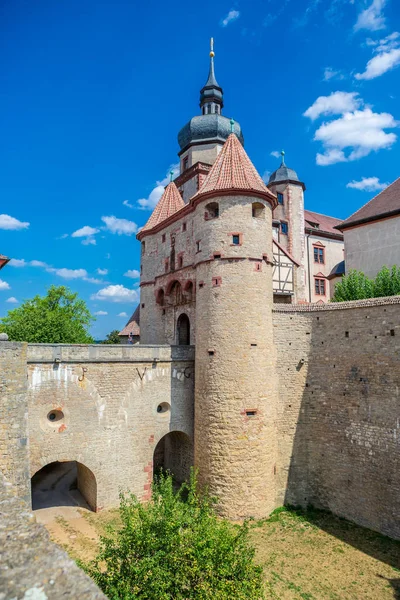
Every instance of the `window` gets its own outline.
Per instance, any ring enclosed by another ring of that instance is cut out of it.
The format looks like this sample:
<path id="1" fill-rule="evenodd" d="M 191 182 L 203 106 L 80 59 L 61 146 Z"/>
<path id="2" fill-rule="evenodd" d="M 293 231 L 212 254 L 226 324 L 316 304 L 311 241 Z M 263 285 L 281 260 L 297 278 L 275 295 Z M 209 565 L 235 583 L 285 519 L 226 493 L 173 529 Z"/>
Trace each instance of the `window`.
<path id="1" fill-rule="evenodd" d="M 164 267 L 166 274 L 169 270 L 169 259 L 165 259 Z"/>
<path id="2" fill-rule="evenodd" d="M 196 242 L 196 252 L 200 252 L 201 250 L 201 241 L 199 240 L 197 241 Z"/>
<path id="3" fill-rule="evenodd" d="M 186 232 L 187 228 L 186 222 L 185 221 L 182 225 L 182 232 Z"/>
<path id="4" fill-rule="evenodd" d="M 287 235 L 288 233 L 288 224 L 285 222 L 281 222 L 281 233 Z"/>
<path id="5" fill-rule="evenodd" d="M 145 244 L 144 240 L 141 244 L 141 254 L 144 255 L 145 251 Z"/>
<path id="6" fill-rule="evenodd" d="M 279 192 L 277 194 L 278 205 L 279 204 L 283 205 L 284 201 L 283 193 Z"/>
<path id="7" fill-rule="evenodd" d="M 180 255 L 178 257 L 178 267 L 179 269 L 183 267 L 183 257 L 184 256 Z"/>
<path id="8" fill-rule="evenodd" d="M 211 114 L 212 112 L 212 106 L 213 105 L 209 104 L 207 106 L 207 114 Z"/>
<path id="9" fill-rule="evenodd" d="M 219 205 L 216 201 L 211 203 L 207 204 L 205 208 L 205 220 L 209 220 L 211 219 L 218 218 L 219 216 Z"/>
<path id="10" fill-rule="evenodd" d="M 232 245 L 240 245 L 240 234 L 233 234 L 232 237 Z"/>
<path id="11" fill-rule="evenodd" d="M 188 156 L 184 158 L 183 163 L 183 170 L 186 170 L 188 168 L 189 164 L 189 158 Z"/>
<path id="12" fill-rule="evenodd" d="M 162 234 L 162 242 L 163 244 L 166 240 L 166 234 Z"/>
<path id="13" fill-rule="evenodd" d="M 213 287 L 218 287 L 220 286 L 222 282 L 222 278 L 220 277 L 213 277 L 212 279 L 212 283 Z"/>
<path id="14" fill-rule="evenodd" d="M 215 105 L 215 113 L 218 114 L 219 114 L 220 110 L 220 109 L 219 105 Z"/>
<path id="15" fill-rule="evenodd" d="M 259 203 L 253 203 L 252 206 L 252 217 L 261 219 L 264 218 L 264 214 L 265 208 L 263 204 Z"/>
<path id="16" fill-rule="evenodd" d="M 320 247 L 314 246 L 314 262 L 317 263 L 324 264 L 325 260 L 324 259 L 324 255 L 325 249 Z"/>
<path id="17" fill-rule="evenodd" d="M 319 278 L 315 278 L 315 294 L 318 295 L 325 295 L 325 279 Z"/>

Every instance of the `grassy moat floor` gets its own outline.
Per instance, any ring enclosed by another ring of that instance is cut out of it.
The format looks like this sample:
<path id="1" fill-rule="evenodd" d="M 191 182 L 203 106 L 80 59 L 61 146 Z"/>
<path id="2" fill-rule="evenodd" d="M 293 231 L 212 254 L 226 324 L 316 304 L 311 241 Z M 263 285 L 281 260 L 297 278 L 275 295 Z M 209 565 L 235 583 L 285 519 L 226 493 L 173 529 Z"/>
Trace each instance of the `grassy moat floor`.
<path id="1" fill-rule="evenodd" d="M 256 549 L 257 560 L 264 568 L 266 599 L 299 600 L 400 600 L 400 543 L 321 511 L 303 511 L 279 509 L 268 520 L 251 525 L 251 539 Z M 97 514 L 78 508 L 79 517 L 69 518 L 58 516 L 46 524 L 53 540 L 61 545 L 73 558 L 87 560 L 94 557 L 98 548 L 99 536 L 104 534 L 106 525 L 111 522 L 118 523 L 118 510 L 104 511 Z"/>

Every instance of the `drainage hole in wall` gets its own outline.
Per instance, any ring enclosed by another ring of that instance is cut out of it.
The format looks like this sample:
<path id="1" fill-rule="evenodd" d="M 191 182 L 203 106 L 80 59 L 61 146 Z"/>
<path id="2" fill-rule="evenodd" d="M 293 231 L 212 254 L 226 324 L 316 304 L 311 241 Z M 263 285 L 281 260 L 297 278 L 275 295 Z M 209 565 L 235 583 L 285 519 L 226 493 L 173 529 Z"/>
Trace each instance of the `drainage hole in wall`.
<path id="1" fill-rule="evenodd" d="M 161 414 L 164 413 L 168 412 L 170 409 L 171 408 L 169 403 L 165 402 L 161 403 L 157 406 L 157 413 Z"/>
<path id="2" fill-rule="evenodd" d="M 395 330 L 393 329 L 390 330 L 390 335 L 393 336 L 395 335 Z"/>
<path id="3" fill-rule="evenodd" d="M 64 418 L 64 413 L 60 410 L 53 410 L 48 413 L 47 418 L 51 423 L 53 423 L 60 420 Z"/>

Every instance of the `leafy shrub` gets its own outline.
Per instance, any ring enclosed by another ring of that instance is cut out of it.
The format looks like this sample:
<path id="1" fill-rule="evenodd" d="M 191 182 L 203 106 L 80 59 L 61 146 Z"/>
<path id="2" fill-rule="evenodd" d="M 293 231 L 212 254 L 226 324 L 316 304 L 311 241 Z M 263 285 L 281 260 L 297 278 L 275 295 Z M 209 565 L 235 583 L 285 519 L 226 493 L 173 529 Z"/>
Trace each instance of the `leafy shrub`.
<path id="1" fill-rule="evenodd" d="M 400 269 L 395 264 L 390 270 L 386 265 L 380 270 L 374 279 L 370 279 L 363 273 L 359 271 L 353 270 L 346 275 L 336 284 L 334 296 L 332 298 L 332 302 L 341 302 L 351 300 L 399 295 L 400 293 Z"/>
<path id="2" fill-rule="evenodd" d="M 254 551 L 248 541 L 248 528 L 246 524 L 240 527 L 218 518 L 214 511 L 214 500 L 208 495 L 199 493 L 195 474 L 192 470 L 190 482 L 175 492 L 172 476 L 162 474 L 153 485 L 152 501 L 142 505 L 134 495 L 121 495 L 120 512 L 122 527 L 101 538 L 100 550 L 96 560 L 83 567 L 111 600 L 132 600 L 136 599 L 157 600 L 257 600 L 263 598 L 261 573 L 262 569 L 253 563 Z"/>

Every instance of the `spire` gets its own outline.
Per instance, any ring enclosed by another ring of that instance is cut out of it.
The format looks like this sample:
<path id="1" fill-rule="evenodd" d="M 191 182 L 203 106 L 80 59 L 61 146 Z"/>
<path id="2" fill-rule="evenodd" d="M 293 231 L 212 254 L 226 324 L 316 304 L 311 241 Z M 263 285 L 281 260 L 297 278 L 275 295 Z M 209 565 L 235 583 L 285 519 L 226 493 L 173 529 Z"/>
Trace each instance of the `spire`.
<path id="1" fill-rule="evenodd" d="M 193 201 L 202 196 L 224 191 L 243 192 L 253 192 L 267 200 L 275 207 L 276 203 L 276 197 L 268 189 L 249 158 L 235 133 L 231 133 L 218 156 L 198 193 L 193 197 Z"/>
<path id="2" fill-rule="evenodd" d="M 282 158 L 281 162 L 281 166 L 285 166 L 285 151 L 283 150 L 281 150 L 281 154 L 280 152 Z"/>
<path id="3" fill-rule="evenodd" d="M 220 113 L 223 106 L 223 89 L 219 86 L 215 76 L 214 65 L 214 59 L 215 55 L 214 48 L 214 41 L 211 37 L 210 44 L 210 64 L 208 78 L 204 86 L 200 92 L 200 105 L 203 114 Z"/>
<path id="4" fill-rule="evenodd" d="M 185 204 L 182 197 L 173 181 L 172 181 L 166 186 L 165 190 L 148 221 L 145 226 L 141 229 L 140 233 L 151 229 L 158 225 L 185 206 Z"/>

